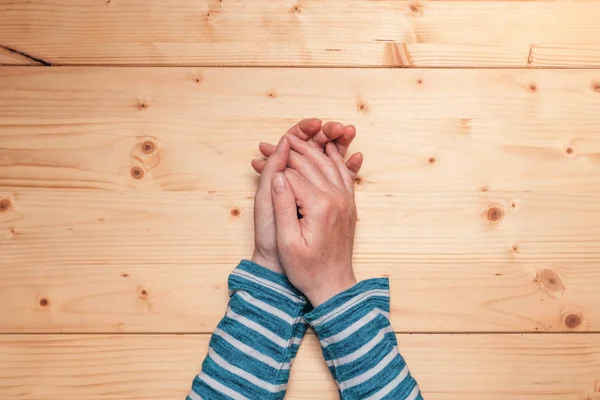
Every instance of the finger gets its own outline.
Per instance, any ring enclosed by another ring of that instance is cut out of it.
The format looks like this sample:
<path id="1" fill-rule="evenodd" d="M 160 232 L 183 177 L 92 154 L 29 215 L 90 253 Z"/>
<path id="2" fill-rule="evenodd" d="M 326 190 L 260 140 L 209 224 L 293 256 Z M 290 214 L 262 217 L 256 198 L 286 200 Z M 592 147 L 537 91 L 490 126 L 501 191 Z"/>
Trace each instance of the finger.
<path id="1" fill-rule="evenodd" d="M 311 199 L 319 193 L 319 189 L 313 185 L 303 176 L 297 170 L 290 168 L 286 168 L 283 173 L 291 184 L 294 190 L 297 200 L 301 201 Z"/>
<path id="2" fill-rule="evenodd" d="M 344 160 L 336 146 L 332 142 L 327 144 L 326 149 L 326 153 L 334 163 L 338 169 L 343 179 L 344 184 L 346 189 L 349 193 L 353 193 L 354 189 L 353 180 L 351 176 L 351 173 L 345 165 Z"/>
<path id="3" fill-rule="evenodd" d="M 351 173 L 353 180 L 356 179 L 357 175 L 361 168 L 364 160 L 363 154 L 359 152 L 352 154 L 346 162 L 346 166 Z"/>
<path id="4" fill-rule="evenodd" d="M 259 184 L 258 190 L 264 190 L 268 192 L 271 182 L 272 176 L 276 173 L 284 170 L 288 161 L 290 153 L 290 143 L 285 134 L 280 140 L 275 151 L 269 159 L 265 163 Z"/>
<path id="5" fill-rule="evenodd" d="M 329 140 L 330 141 L 334 140 L 338 138 L 342 135 L 344 134 L 344 125 L 339 122 L 333 121 L 331 121 L 324 124 L 323 125 L 322 130 Z"/>
<path id="6" fill-rule="evenodd" d="M 356 128 L 352 125 L 348 125 L 344 127 L 343 134 L 336 139 L 335 143 L 342 157 L 346 155 L 349 147 L 356 136 Z"/>
<path id="7" fill-rule="evenodd" d="M 291 168 L 287 168 L 283 173 L 291 184 L 295 194 L 297 206 L 301 215 L 305 216 L 310 213 L 310 207 L 315 205 L 315 200 L 322 193 L 318 188 L 313 185 L 297 171 Z"/>
<path id="8" fill-rule="evenodd" d="M 352 125 L 348 125 L 344 127 L 340 122 L 327 122 L 321 130 L 307 140 L 307 142 L 320 149 L 323 150 L 328 142 L 335 141 L 339 151 L 342 156 L 344 157 L 350 145 L 356 136 L 356 128 Z M 259 145 L 259 150 L 263 156 L 268 157 L 274 152 L 276 146 L 272 144 L 261 142 Z M 300 137 L 298 134 L 294 136 Z"/>
<path id="9" fill-rule="evenodd" d="M 273 177 L 271 183 L 272 191 L 271 189 L 277 236 L 277 241 L 278 247 L 283 246 L 287 247 L 291 245 L 300 245 L 301 233 L 299 220 L 297 214 L 296 197 L 293 189 L 286 177 L 282 173 L 278 172 Z"/>
<path id="10" fill-rule="evenodd" d="M 331 141 L 336 140 L 344 134 L 344 127 L 341 123 L 337 122 L 326 122 L 321 130 L 307 141 L 308 143 L 324 152 L 326 144 Z"/>
<path id="11" fill-rule="evenodd" d="M 307 180 L 310 184 L 319 189 L 325 191 L 331 190 L 332 183 L 316 164 L 306 157 L 292 150 L 289 157 L 288 166 L 295 170 Z"/>
<path id="12" fill-rule="evenodd" d="M 261 174 L 264 168 L 264 166 L 266 162 L 266 160 L 258 159 L 253 159 L 251 163 L 252 168 L 258 173 Z"/>
<path id="13" fill-rule="evenodd" d="M 351 172 L 354 178 L 355 179 L 361 168 L 364 160 L 363 154 L 359 152 L 351 155 L 346 162 L 346 166 Z M 259 149 L 264 156 L 267 157 L 271 155 L 275 150 L 276 146 L 271 144 L 265 143 L 260 143 Z M 261 173 L 265 160 L 257 160 L 253 160 L 253 168 L 259 173 Z M 336 143 L 339 152 L 340 145 Z"/>
<path id="14" fill-rule="evenodd" d="M 322 121 L 317 118 L 311 118 L 307 119 L 303 119 L 287 131 L 287 133 L 294 135 L 299 138 L 305 141 L 312 137 L 316 134 L 320 132 L 322 125 Z"/>
<path id="15" fill-rule="evenodd" d="M 311 118 L 309 119 L 305 119 L 301 121 L 297 124 L 288 130 L 287 132 L 303 140 L 308 140 L 316 134 L 320 134 L 321 130 L 322 120 L 315 118 Z M 259 150 L 263 156 L 267 157 L 267 158 L 273 154 L 276 148 L 276 145 L 264 142 L 260 142 L 259 145 Z"/>
<path id="16" fill-rule="evenodd" d="M 363 154 L 359 152 L 352 154 L 346 162 L 346 166 L 351 172 L 353 179 L 355 179 L 361 168 L 364 160 Z M 275 150 L 276 146 L 268 143 L 260 143 L 259 148 L 260 151 L 265 157 L 269 157 Z M 256 172 L 261 173 L 264 166 L 265 160 L 256 159 L 252 161 L 252 165 Z M 339 142 L 336 142 L 336 145 L 341 154 Z"/>
<path id="17" fill-rule="evenodd" d="M 264 142 L 260 142 L 262 143 L 259 143 L 259 150 L 262 155 L 268 158 L 271 154 L 273 154 L 276 148 L 276 146 L 272 144 Z"/>
<path id="18" fill-rule="evenodd" d="M 339 170 L 329 157 L 328 157 L 319 150 L 308 144 L 292 136 L 289 136 L 291 148 L 295 151 L 303 156 L 319 168 L 320 171 L 326 176 L 329 181 L 340 188 L 344 188 L 344 183 Z"/>
<path id="19" fill-rule="evenodd" d="M 291 151 L 288 163 L 288 166 L 297 170 L 304 176 L 314 185 L 323 190 L 327 190 L 329 186 L 330 182 L 329 178 L 311 161 L 307 159 L 295 151 Z M 276 146 L 266 143 L 259 143 L 259 149 L 265 157 L 270 157 L 275 151 Z M 252 166 L 258 173 L 262 165 L 264 169 L 264 164 L 260 162 L 262 160 L 252 160 Z M 320 149 L 316 151 L 320 153 Z"/>

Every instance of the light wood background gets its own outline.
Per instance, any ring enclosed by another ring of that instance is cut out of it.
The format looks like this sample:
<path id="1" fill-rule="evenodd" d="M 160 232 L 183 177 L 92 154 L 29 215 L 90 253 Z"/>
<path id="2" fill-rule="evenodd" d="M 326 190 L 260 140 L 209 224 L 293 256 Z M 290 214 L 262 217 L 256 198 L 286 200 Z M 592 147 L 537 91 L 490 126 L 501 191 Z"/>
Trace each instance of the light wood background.
<path id="1" fill-rule="evenodd" d="M 273 141 L 300 118 L 313 116 L 356 124 L 359 135 L 353 147 L 365 154 L 365 165 L 357 183 L 358 223 L 355 264 L 359 278 L 389 276 L 392 284 L 392 320 L 402 350 L 427 399 L 600 400 L 600 1 L 559 1 L 177 0 L 165 2 L 141 0 L 0 0 L 0 399 L 54 400 L 85 399 L 134 400 L 183 398 L 204 357 L 211 333 L 226 309 L 228 273 L 252 251 L 252 199 L 258 178 L 248 165 L 260 141 Z M 288 399 L 336 399 L 336 393 L 313 334 L 308 334 L 292 372 Z"/>

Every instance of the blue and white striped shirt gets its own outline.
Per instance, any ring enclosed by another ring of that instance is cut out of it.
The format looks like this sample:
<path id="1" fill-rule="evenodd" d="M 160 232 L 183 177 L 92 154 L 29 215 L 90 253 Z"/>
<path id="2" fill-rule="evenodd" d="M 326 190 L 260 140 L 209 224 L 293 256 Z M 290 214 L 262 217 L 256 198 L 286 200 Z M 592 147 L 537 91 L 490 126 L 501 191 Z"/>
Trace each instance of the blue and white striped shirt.
<path id="1" fill-rule="evenodd" d="M 371 279 L 360 283 L 313 309 L 301 293 L 291 285 L 285 276 L 269 270 L 244 259 L 229 277 L 230 301 L 226 314 L 215 330 L 210 342 L 208 354 L 202 366 L 202 370 L 194 380 L 187 400 L 233 399 L 238 400 L 278 400 L 284 397 L 292 363 L 309 322 L 319 337 L 326 362 L 338 386 L 341 400 L 379 399 L 410 400 L 423 400 L 418 388 L 398 350 L 396 338 L 389 321 L 389 284 L 387 279 Z"/>

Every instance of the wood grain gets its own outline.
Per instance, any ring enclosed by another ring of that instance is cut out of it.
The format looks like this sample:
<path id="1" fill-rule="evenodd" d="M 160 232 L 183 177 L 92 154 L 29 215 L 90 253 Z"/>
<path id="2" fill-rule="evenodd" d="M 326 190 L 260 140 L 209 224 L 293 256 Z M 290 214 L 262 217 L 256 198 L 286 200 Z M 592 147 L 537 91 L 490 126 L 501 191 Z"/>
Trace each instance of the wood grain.
<path id="1" fill-rule="evenodd" d="M 576 192 L 600 191 L 600 76 L 597 71 L 517 70 L 425 70 L 154 68 L 64 68 L 8 67 L 0 70 L 0 185 L 22 187 L 82 188 L 123 191 L 205 191 L 254 190 L 254 174 L 248 166 L 259 140 L 275 140 L 299 118 L 316 115 L 357 125 L 359 133 L 355 148 L 363 152 L 366 160 L 360 190 L 367 192 L 485 190 Z M 148 140 L 156 147 L 149 155 L 141 147 Z M 131 177 L 138 167 L 142 175 Z"/>
<path id="2" fill-rule="evenodd" d="M 0 398 L 40 400 L 98 399 L 115 400 L 164 400 L 184 397 L 206 353 L 209 335 L 179 335 L 124 335 L 114 336 L 76 335 L 25 336 L 9 335 L 0 337 Z M 596 399 L 600 391 L 600 338 L 596 335 L 418 335 L 398 335 L 400 349 L 426 398 L 434 400 L 477 399 L 504 400 L 509 397 L 524 400 L 567 400 Z M 335 386 L 325 365 L 315 335 L 307 335 L 294 365 L 287 398 L 312 400 L 337 398 Z"/>
<path id="3" fill-rule="evenodd" d="M 75 2 L 67 0 L 49 0 L 26 2 L 4 0 L 0 17 L 0 45 L 12 48 L 24 55 L 19 61 L 24 64 L 50 63 L 56 65 L 81 64 L 161 65 L 344 66 L 400 67 L 405 66 L 519 67 L 558 66 L 595 67 L 600 65 L 597 21 L 600 11 L 599 1 L 549 1 L 453 1 L 433 2 L 384 0 L 380 1 L 304 0 L 300 1 L 236 0 L 181 0 L 166 2 L 135 0 L 82 0 Z M 14 62 L 13 57 L 0 57 L 0 62 Z"/>
<path id="4" fill-rule="evenodd" d="M 138 0 L 0 0 L 0 119 L 0 399 L 47 400 L 162 400 L 184 397 L 206 353 L 209 336 L 227 308 L 227 274 L 252 251 L 252 200 L 257 178 L 248 165 L 259 141 L 273 141 L 301 117 L 317 116 L 356 124 L 359 134 L 353 149 L 364 153 L 366 162 L 356 186 L 359 218 L 355 250 L 357 278 L 388 276 L 392 287 L 392 322 L 402 351 L 428 400 L 600 400 L 600 109 L 600 69 L 600 54 L 600 0 L 585 1 L 241 0 L 146 1 Z M 309 333 L 296 360 L 287 398 L 316 400 L 338 398 L 314 335 Z M 289 67 L 381 67 L 335 69 Z M 480 69 L 437 69 L 428 67 L 455 67 Z"/>
<path id="5" fill-rule="evenodd" d="M 359 217 L 355 258 L 358 277 L 390 276 L 393 288 L 393 324 L 398 331 L 597 331 L 600 324 L 597 290 L 600 241 L 600 129 L 600 93 L 595 92 L 596 71 L 252 69 L 198 68 L 4 68 L 0 70 L 0 219 L 2 332 L 211 332 L 225 309 L 227 273 L 252 250 L 252 200 L 257 178 L 248 165 L 258 140 L 274 140 L 298 118 L 315 114 L 357 123 L 359 134 L 355 148 L 364 151 L 366 162 L 357 191 Z M 184 311 L 181 303 L 201 305 Z"/>
<path id="6" fill-rule="evenodd" d="M 226 277 L 241 258 L 249 257 L 252 250 L 252 192 L 198 194 L 182 192 L 167 192 L 152 194 L 30 189 L 14 188 L 10 209 L 0 216 L 0 288 L 0 306 L 3 316 L 0 326 L 3 332 L 211 332 L 224 312 L 227 300 Z M 359 218 L 354 261 L 359 278 L 389 276 L 392 281 L 393 323 L 398 331 L 531 331 L 598 330 L 600 326 L 600 305 L 597 290 L 600 241 L 598 193 L 573 195 L 481 192 L 469 194 L 428 193 L 358 194 Z M 576 315 L 582 320 L 570 328 L 564 323 L 569 315 Z"/>

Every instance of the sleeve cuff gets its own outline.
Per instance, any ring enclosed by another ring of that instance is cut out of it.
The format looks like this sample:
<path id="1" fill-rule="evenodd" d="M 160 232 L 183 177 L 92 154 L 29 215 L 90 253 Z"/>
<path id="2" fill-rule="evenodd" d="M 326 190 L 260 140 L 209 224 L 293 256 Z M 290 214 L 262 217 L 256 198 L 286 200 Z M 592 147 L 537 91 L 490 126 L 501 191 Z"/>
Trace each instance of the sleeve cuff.
<path id="1" fill-rule="evenodd" d="M 359 283 L 343 292 L 342 292 L 315 308 L 310 312 L 305 315 L 306 321 L 317 330 L 319 326 L 349 311 L 354 308 L 359 307 L 366 302 L 371 302 L 375 299 L 378 303 L 378 308 L 388 315 L 390 310 L 389 301 L 389 278 L 375 278 L 359 282 Z"/>
<path id="2" fill-rule="evenodd" d="M 309 303 L 301 292 L 296 289 L 283 274 L 277 273 L 251 261 L 247 260 L 242 260 L 235 270 L 230 274 L 228 283 L 230 295 L 238 291 L 246 291 L 249 289 L 254 289 L 263 293 L 274 300 L 291 302 L 304 307 Z"/>

